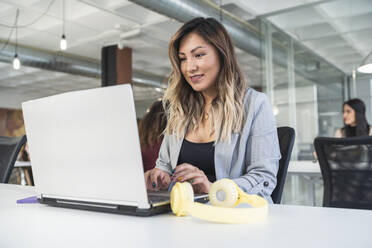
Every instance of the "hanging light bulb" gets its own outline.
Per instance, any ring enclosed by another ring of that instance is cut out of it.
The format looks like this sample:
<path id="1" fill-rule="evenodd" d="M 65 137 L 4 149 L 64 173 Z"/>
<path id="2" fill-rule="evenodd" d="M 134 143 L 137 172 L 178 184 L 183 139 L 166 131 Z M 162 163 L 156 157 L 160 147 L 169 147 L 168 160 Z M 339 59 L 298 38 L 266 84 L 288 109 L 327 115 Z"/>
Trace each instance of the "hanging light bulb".
<path id="1" fill-rule="evenodd" d="M 19 70 L 21 65 L 20 61 L 17 54 L 15 54 L 13 61 L 13 69 L 15 70 Z"/>
<path id="2" fill-rule="evenodd" d="M 62 3 L 63 4 L 62 9 L 62 36 L 60 42 L 60 49 L 62 50 L 66 50 L 67 48 L 67 42 L 65 34 L 65 0 L 63 0 Z"/>
<path id="3" fill-rule="evenodd" d="M 62 50 L 66 50 L 67 48 L 67 41 L 65 35 L 63 34 L 61 39 L 60 42 L 60 49 Z"/>
<path id="4" fill-rule="evenodd" d="M 13 61 L 13 69 L 15 70 L 19 70 L 21 65 L 21 63 L 18 57 L 18 23 L 19 9 L 17 9 L 16 16 L 15 29 L 16 33 L 15 48 L 15 53 Z"/>

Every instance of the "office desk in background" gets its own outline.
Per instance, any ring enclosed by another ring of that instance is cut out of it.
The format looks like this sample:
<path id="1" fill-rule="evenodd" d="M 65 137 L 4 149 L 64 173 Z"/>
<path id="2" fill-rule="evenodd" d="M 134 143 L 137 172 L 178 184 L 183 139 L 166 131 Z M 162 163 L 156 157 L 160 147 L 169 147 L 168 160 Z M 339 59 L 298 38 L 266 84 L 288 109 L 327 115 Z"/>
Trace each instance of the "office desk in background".
<path id="1" fill-rule="evenodd" d="M 33 185 L 33 183 L 31 177 L 31 162 L 29 161 L 16 161 L 14 167 L 18 169 L 19 169 L 20 175 L 20 184 L 23 185 Z"/>
<path id="2" fill-rule="evenodd" d="M 309 175 L 321 176 L 321 172 L 320 167 L 318 161 L 314 162 L 315 161 L 305 160 L 299 160 L 297 161 L 290 161 L 288 169 L 288 173 L 294 174 Z"/>
<path id="3" fill-rule="evenodd" d="M 304 179 L 308 186 L 308 196 L 309 202 L 312 206 L 316 206 L 317 204 L 321 204 L 321 201 L 317 203 L 316 198 L 316 185 L 322 186 L 323 182 L 319 163 L 316 160 L 316 162 L 308 160 L 301 160 L 297 161 L 290 161 L 288 169 L 288 176 L 292 176 L 291 197 L 293 200 L 300 195 L 299 178 L 300 177 Z M 287 193 L 289 192 L 284 192 Z"/>
<path id="4" fill-rule="evenodd" d="M 235 225 L 210 223 L 190 217 L 178 218 L 171 214 L 166 214 L 150 217 L 138 217 L 52 207 L 38 204 L 16 204 L 16 200 L 22 198 L 34 195 L 34 187 L 0 184 L 0 247 L 25 247 L 29 248 L 40 247 L 145 247 L 153 248 L 177 247 L 234 247 L 273 247 L 277 248 L 306 247 L 335 247 L 339 248 L 348 247 L 368 248 L 372 247 L 372 238 L 370 234 L 370 229 L 372 221 L 372 210 L 358 210 L 279 205 L 270 205 L 268 218 L 265 222 Z"/>

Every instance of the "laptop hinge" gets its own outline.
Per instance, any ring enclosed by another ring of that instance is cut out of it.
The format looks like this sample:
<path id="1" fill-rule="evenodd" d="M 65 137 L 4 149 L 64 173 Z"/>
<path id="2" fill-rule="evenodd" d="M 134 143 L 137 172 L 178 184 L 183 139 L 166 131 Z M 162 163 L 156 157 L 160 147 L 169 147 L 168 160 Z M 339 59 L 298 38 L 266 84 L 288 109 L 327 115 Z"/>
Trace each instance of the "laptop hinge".
<path id="1" fill-rule="evenodd" d="M 118 207 L 119 206 L 104 204 L 106 205 L 94 203 L 77 202 L 72 201 L 56 200 L 57 203 L 63 204 L 67 204 L 83 206 L 92 207 L 106 208 L 113 209 L 117 209 Z"/>

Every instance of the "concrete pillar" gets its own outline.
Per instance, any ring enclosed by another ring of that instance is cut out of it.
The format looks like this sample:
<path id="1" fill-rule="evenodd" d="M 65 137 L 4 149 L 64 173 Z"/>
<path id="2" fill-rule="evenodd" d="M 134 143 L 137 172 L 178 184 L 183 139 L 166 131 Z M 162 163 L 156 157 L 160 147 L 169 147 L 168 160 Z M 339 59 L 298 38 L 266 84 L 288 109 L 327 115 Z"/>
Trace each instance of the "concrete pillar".
<path id="1" fill-rule="evenodd" d="M 111 46 L 107 46 L 102 48 L 102 54 L 101 58 L 102 58 L 101 64 L 102 74 L 101 82 L 103 87 L 108 86 L 120 84 L 133 84 L 132 77 L 132 49 L 127 47 L 120 49 L 115 45 Z"/>

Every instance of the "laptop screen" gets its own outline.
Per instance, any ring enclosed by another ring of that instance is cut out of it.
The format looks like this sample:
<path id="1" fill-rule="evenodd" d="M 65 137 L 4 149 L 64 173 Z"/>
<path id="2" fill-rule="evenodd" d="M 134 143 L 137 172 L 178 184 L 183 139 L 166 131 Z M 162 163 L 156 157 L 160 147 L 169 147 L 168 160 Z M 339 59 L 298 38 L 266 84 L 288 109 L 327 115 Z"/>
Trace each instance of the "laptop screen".
<path id="1" fill-rule="evenodd" d="M 22 105 L 29 148 L 36 189 L 39 194 L 66 199 L 79 199 L 91 201 L 121 203 L 146 206 L 148 205 L 137 126 L 133 95 L 130 84 L 70 92 L 25 102 Z"/>

